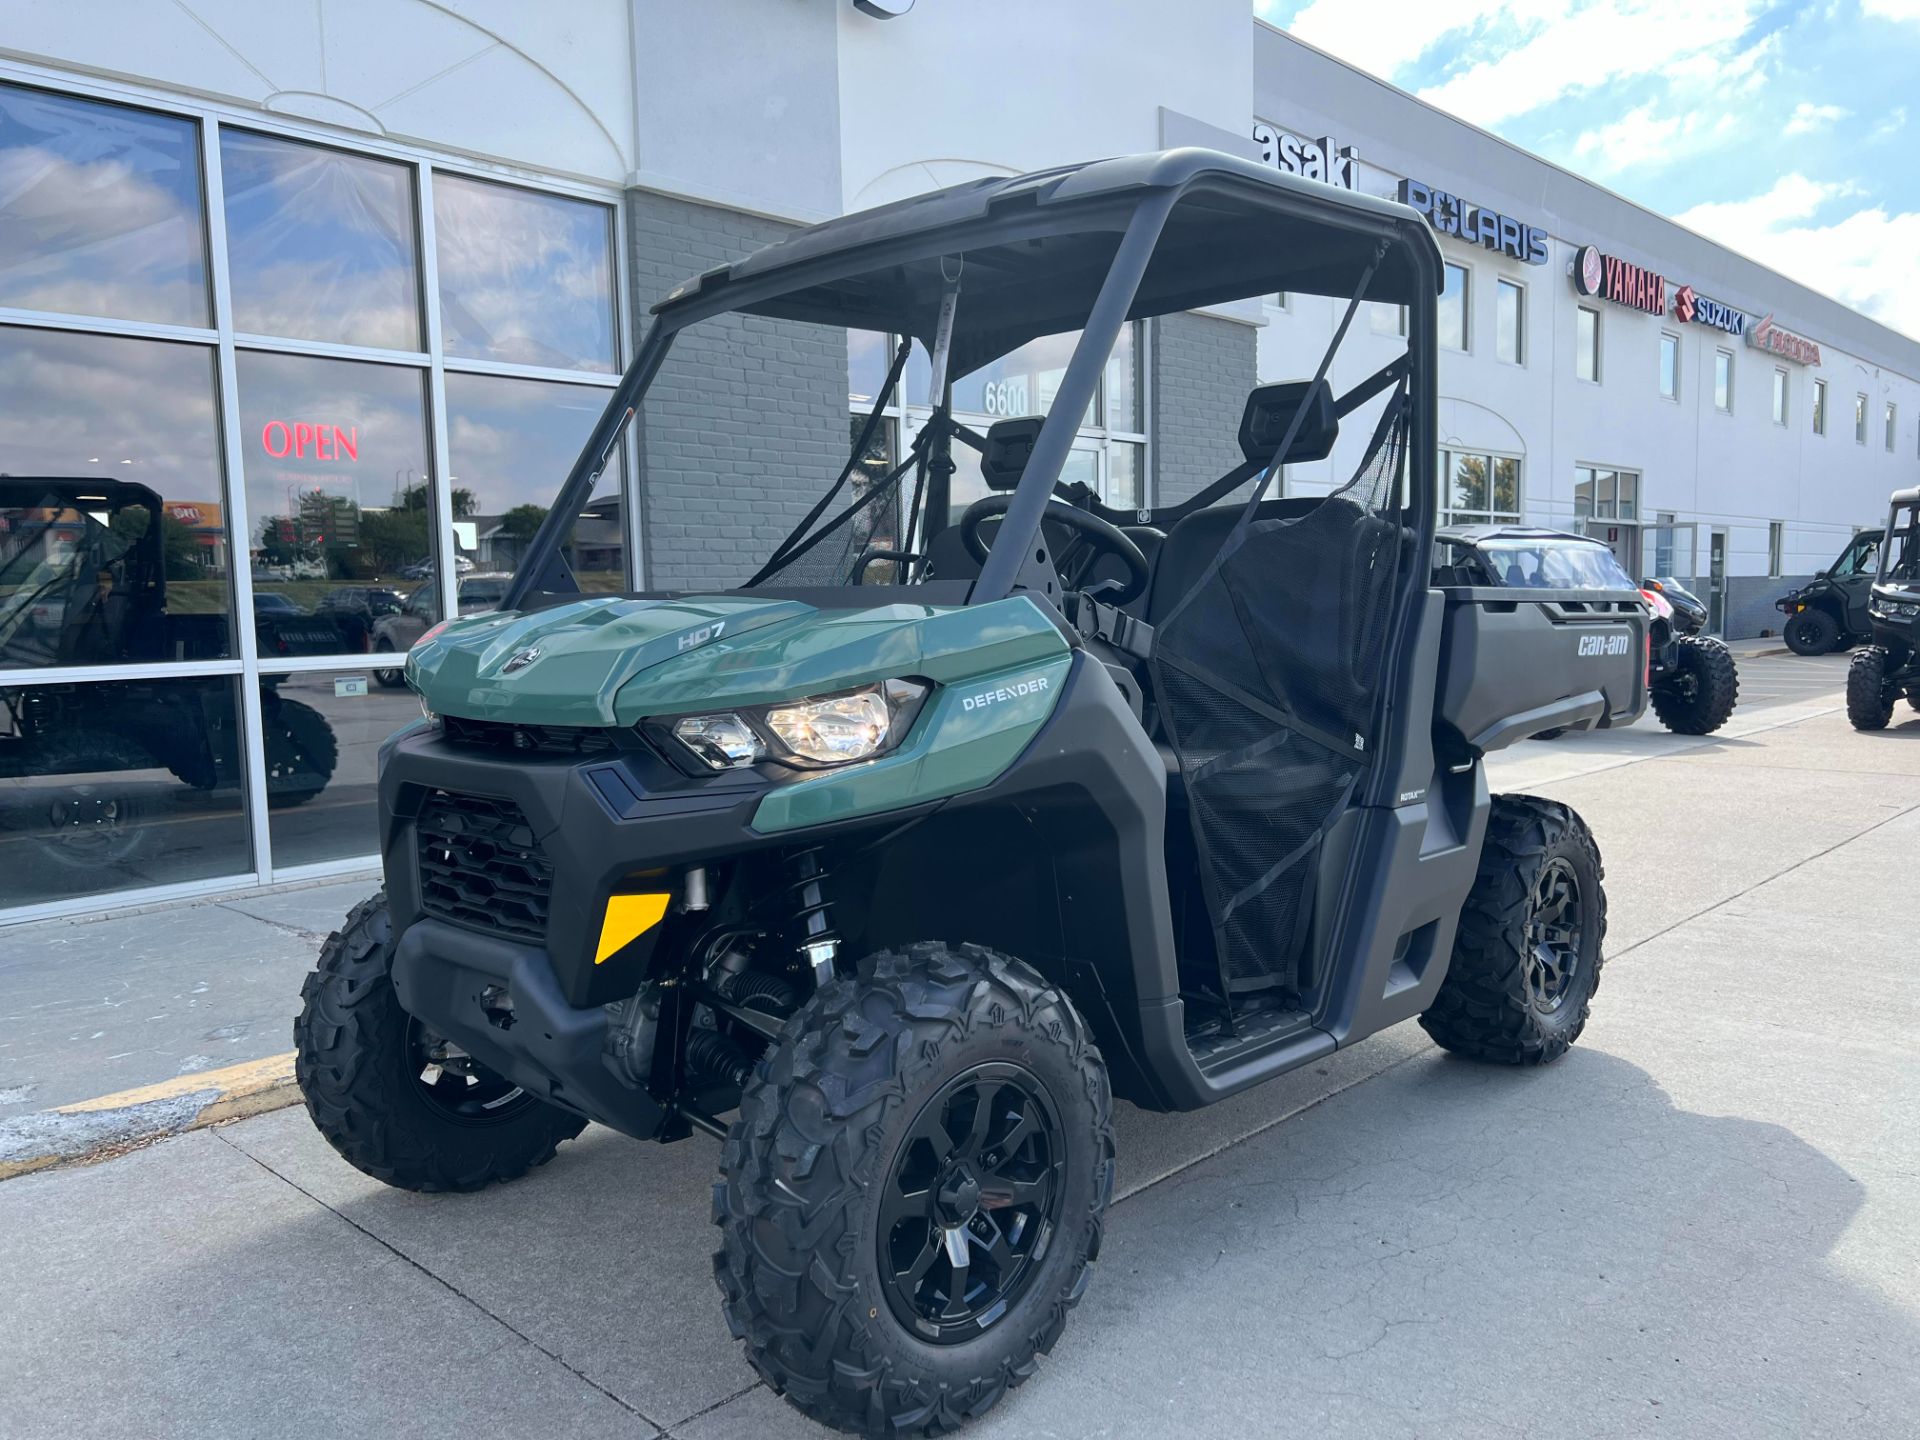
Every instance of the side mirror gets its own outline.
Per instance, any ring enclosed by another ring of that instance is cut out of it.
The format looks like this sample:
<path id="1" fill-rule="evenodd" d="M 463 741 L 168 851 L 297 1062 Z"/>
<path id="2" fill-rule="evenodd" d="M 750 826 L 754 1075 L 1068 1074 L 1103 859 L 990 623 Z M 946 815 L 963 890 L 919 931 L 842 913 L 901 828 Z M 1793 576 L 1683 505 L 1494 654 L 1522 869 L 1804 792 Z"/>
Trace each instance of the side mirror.
<path id="1" fill-rule="evenodd" d="M 989 490 L 1005 493 L 1016 490 L 1044 422 L 1044 417 L 1017 417 L 998 421 L 989 428 L 979 464 L 983 480 Z"/>

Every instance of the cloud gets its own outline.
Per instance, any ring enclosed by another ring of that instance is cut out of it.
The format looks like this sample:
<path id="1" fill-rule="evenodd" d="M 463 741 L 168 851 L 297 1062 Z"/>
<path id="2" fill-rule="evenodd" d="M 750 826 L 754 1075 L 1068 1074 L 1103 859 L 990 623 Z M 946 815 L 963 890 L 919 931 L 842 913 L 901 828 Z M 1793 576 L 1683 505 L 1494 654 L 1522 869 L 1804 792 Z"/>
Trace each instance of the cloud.
<path id="1" fill-rule="evenodd" d="M 1782 177 L 1766 191 L 1743 200 L 1702 204 L 1677 215 L 1677 221 L 1913 337 L 1920 338 L 1920 212 L 1891 213 L 1879 204 L 1861 208 L 1827 224 L 1815 218 L 1858 191 L 1851 184 L 1818 182 L 1796 172 Z"/>
<path id="2" fill-rule="evenodd" d="M 1511 0 L 1490 5 L 1484 0 L 1379 0 L 1363 5 L 1350 0 L 1312 0 L 1285 25 L 1289 33 L 1386 79 L 1413 62 L 1449 34 L 1507 20 L 1542 20 L 1564 8 L 1561 4 Z M 1277 7 L 1270 5 L 1255 5 L 1261 14 Z"/>
<path id="3" fill-rule="evenodd" d="M 1898 21 L 1920 21 L 1920 0 L 1862 0 L 1862 13 L 1868 17 Z"/>
<path id="4" fill-rule="evenodd" d="M 1804 101 L 1796 104 L 1782 132 L 1788 137 L 1813 133 L 1847 117 L 1851 113 L 1838 105 L 1816 104 Z"/>
<path id="5" fill-rule="evenodd" d="M 1472 59 L 1443 82 L 1420 90 L 1420 98 L 1474 123 L 1491 127 L 1571 94 L 1653 75 L 1675 80 L 1709 74 L 1724 84 L 1727 65 L 1751 70 L 1761 58 L 1750 49 L 1736 52 L 1731 49 L 1747 32 L 1759 9 L 1757 0 L 1674 0 L 1627 0 L 1575 9 L 1563 7 L 1557 15 L 1518 16 L 1519 5 L 1501 7 L 1516 18 L 1533 19 L 1530 37 L 1485 59 Z"/>
<path id="6" fill-rule="evenodd" d="M 1873 141 L 1889 138 L 1899 133 L 1905 128 L 1908 118 L 1908 108 L 1904 105 L 1897 105 L 1875 125 L 1868 138 Z"/>
<path id="7" fill-rule="evenodd" d="M 1581 133 L 1572 144 L 1573 155 L 1585 171 L 1600 177 L 1669 165 L 1703 152 L 1728 138 L 1737 127 L 1736 118 L 1725 111 L 1694 109 L 1682 114 L 1662 114 L 1651 101 L 1628 112 L 1618 120 Z"/>

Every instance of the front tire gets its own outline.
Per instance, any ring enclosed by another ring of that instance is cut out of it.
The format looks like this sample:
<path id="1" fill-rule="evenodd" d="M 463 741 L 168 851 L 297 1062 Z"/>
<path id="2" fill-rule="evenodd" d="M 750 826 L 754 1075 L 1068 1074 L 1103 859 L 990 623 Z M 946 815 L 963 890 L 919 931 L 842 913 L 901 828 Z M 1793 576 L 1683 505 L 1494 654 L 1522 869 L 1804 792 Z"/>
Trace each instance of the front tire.
<path id="1" fill-rule="evenodd" d="M 303 1008 L 294 1025 L 297 1081 L 317 1129 L 350 1164 L 389 1185 L 416 1191 L 470 1191 L 518 1177 L 551 1160 L 558 1144 L 579 1134 L 586 1121 L 531 1096 L 463 1056 L 457 1058 L 401 1008 L 390 976 L 394 937 L 383 891 L 358 904 L 322 947 L 319 963 L 302 987 Z"/>
<path id="2" fill-rule="evenodd" d="M 748 1084 L 726 1144 L 713 1215 L 724 1239 L 713 1263 L 729 1325 L 766 1383 L 821 1423 L 860 1434 L 939 1433 L 982 1414 L 1029 1375 L 1060 1335 L 1097 1255 L 1114 1173 L 1110 1090 L 1102 1059 L 1067 997 L 1025 965 L 977 946 L 924 943 L 867 960 L 858 979 L 832 980 L 798 1012 Z"/>
<path id="3" fill-rule="evenodd" d="M 1797 612 L 1788 619 L 1783 629 L 1783 638 L 1788 648 L 1797 655 L 1814 656 L 1826 654 L 1837 647 L 1841 638 L 1839 625 L 1831 615 L 1822 610 L 1810 609 Z"/>
<path id="4" fill-rule="evenodd" d="M 1854 652 L 1849 664 L 1846 691 L 1846 702 L 1849 721 L 1856 730 L 1873 731 L 1884 729 L 1892 718 L 1893 699 L 1886 681 L 1888 653 L 1882 646 L 1871 645 Z"/>
<path id="5" fill-rule="evenodd" d="M 1656 683 L 1651 696 L 1652 706 L 1663 725 L 1675 734 L 1706 735 L 1720 728 L 1730 717 L 1738 700 L 1738 673 L 1733 655 L 1724 642 L 1712 637 L 1687 636 L 1675 640 L 1675 673 Z"/>
<path id="6" fill-rule="evenodd" d="M 1603 962 L 1606 910 L 1602 861 L 1590 831 L 1577 813 L 1563 804 L 1527 796 L 1494 797 L 1477 875 L 1461 914 L 1448 971 L 1433 1005 L 1420 1018 L 1421 1025 L 1441 1047 L 1477 1059 L 1513 1065 L 1541 1065 L 1562 1056 L 1583 1030 Z"/>

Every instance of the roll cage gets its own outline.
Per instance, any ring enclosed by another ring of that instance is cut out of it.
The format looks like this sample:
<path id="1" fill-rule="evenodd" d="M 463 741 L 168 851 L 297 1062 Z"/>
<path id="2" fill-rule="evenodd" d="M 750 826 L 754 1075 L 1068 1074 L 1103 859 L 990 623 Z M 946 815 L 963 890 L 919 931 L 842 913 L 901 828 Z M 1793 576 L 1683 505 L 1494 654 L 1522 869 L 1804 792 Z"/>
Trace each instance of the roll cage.
<path id="1" fill-rule="evenodd" d="M 1362 298 L 1408 307 L 1410 340 L 1405 356 L 1349 390 L 1334 406 L 1342 416 L 1396 383 L 1407 385 L 1413 414 L 1401 515 L 1422 551 L 1432 540 L 1435 485 L 1430 332 L 1442 265 L 1431 231 L 1415 212 L 1396 203 L 1303 180 L 1220 152 L 1182 149 L 968 183 L 828 222 L 686 281 L 657 303 L 648 331 L 516 571 L 504 608 L 522 609 L 577 590 L 562 553 L 567 534 L 681 332 L 704 319 L 739 314 L 898 334 L 924 346 L 934 361 L 936 403 L 923 435 L 907 535 L 928 539 L 946 525 L 952 441 L 983 449 L 989 440 L 951 419 L 952 380 L 1041 336 L 1079 329 L 1082 333 L 1030 449 L 997 536 L 977 578 L 939 587 L 945 603 L 993 602 L 1017 590 L 1058 600 L 1058 576 L 1037 536 L 1075 436 L 1121 326 L 1132 320 L 1233 302 L 1281 290 L 1345 298 L 1349 323 Z M 1252 457 L 1182 504 L 1117 511 L 1082 493 L 1073 503 L 1114 524 L 1168 526 L 1274 467 L 1306 423 L 1309 395 L 1302 394 L 1270 458 Z M 801 534 L 828 509 L 832 491 L 764 565 L 816 538 Z M 863 603 L 882 603 L 881 587 L 852 587 Z"/>

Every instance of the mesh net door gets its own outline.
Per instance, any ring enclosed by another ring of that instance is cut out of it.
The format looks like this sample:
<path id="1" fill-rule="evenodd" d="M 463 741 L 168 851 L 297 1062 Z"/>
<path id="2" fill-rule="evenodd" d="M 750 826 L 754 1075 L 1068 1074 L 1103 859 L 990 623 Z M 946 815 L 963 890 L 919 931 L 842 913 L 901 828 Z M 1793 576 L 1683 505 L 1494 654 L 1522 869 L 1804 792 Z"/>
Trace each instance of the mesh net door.
<path id="1" fill-rule="evenodd" d="M 1162 714 L 1180 766 L 1205 898 L 1214 931 L 1222 995 L 1301 988 L 1321 842 L 1352 796 L 1373 751 L 1373 715 L 1402 549 L 1397 497 L 1407 438 L 1407 399 L 1404 385 L 1390 397 L 1358 473 L 1342 488 L 1299 516 L 1273 513 L 1295 501 L 1250 505 L 1193 591 L 1156 631 L 1151 667 Z"/>

